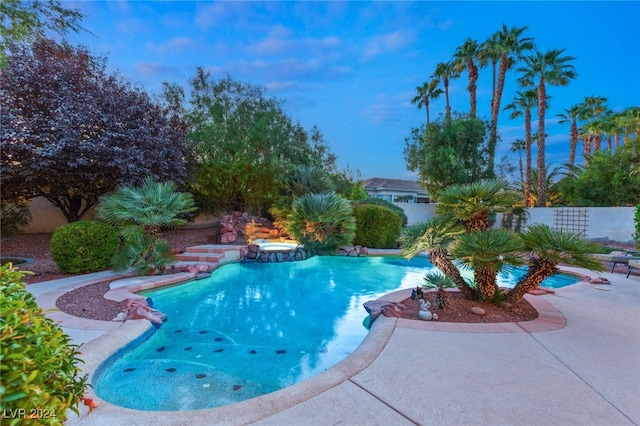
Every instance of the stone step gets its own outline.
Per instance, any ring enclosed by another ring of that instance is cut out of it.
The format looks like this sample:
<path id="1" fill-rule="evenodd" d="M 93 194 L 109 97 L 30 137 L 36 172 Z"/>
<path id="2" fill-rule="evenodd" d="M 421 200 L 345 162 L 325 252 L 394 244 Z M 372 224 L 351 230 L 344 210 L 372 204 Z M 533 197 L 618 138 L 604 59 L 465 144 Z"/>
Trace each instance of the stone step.
<path id="1" fill-rule="evenodd" d="M 230 249 L 230 246 L 210 245 L 200 245 L 198 246 L 193 246 L 186 248 L 185 253 L 214 253 L 223 254 Z M 237 250 L 241 246 L 235 246 Z"/>
<path id="2" fill-rule="evenodd" d="M 213 263 L 217 264 L 224 255 L 224 253 L 198 252 L 184 252 L 186 253 L 176 254 L 176 260 L 184 262 L 206 262 Z"/>
<path id="3" fill-rule="evenodd" d="M 193 265 L 198 264 L 209 265 L 211 270 L 218 266 L 218 262 L 203 262 L 183 261 L 178 261 L 174 264 L 176 268 L 184 268 Z"/>

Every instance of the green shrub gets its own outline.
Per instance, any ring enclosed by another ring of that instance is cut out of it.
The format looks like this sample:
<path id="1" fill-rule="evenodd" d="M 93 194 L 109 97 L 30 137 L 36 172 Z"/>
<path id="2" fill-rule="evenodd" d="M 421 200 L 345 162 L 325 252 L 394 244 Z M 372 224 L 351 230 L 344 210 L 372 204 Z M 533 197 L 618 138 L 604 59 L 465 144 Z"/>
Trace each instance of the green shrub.
<path id="1" fill-rule="evenodd" d="M 353 204 L 362 205 L 377 205 L 385 207 L 390 210 L 399 215 L 402 220 L 402 225 L 403 227 L 407 226 L 408 219 L 403 209 L 395 204 L 389 201 L 380 198 L 374 197 L 368 197 L 357 201 Z"/>
<path id="2" fill-rule="evenodd" d="M 320 253 L 333 253 L 339 246 L 352 244 L 355 232 L 355 219 L 352 213 L 350 202 L 335 193 L 325 194 L 306 194 L 293 203 L 292 219 L 287 232 L 304 245 L 311 254 Z"/>
<path id="3" fill-rule="evenodd" d="M 394 212 L 383 206 L 371 205 L 355 205 L 353 209 L 356 220 L 356 231 L 354 240 L 354 244 L 356 244 L 371 248 L 395 248 L 402 230 L 402 219 Z"/>
<path id="4" fill-rule="evenodd" d="M 78 405 L 85 391 L 87 377 L 80 374 L 77 345 L 70 344 L 70 338 L 50 319 L 45 317 L 32 296 L 26 289 L 21 279 L 25 272 L 12 269 L 10 265 L 0 266 L 0 370 L 2 381 L 0 388 L 0 408 L 3 414 L 3 425 L 34 424 L 63 425 L 68 407 L 78 414 Z M 34 418 L 29 424 L 26 419 L 30 416 Z"/>
<path id="5" fill-rule="evenodd" d="M 2 237 L 8 237 L 18 232 L 19 228 L 23 226 L 27 226 L 31 220 L 31 214 L 28 205 L 28 201 L 22 200 L 14 204 L 8 204 L 2 203 L 0 211 L 0 228 L 2 233 Z"/>
<path id="6" fill-rule="evenodd" d="M 118 251 L 120 244 L 120 240 L 115 229 L 104 223 L 93 221 L 80 221 L 66 224 L 57 228 L 52 235 L 50 246 L 52 257 L 60 270 L 70 273 L 85 273 L 105 270 L 110 267 L 112 258 Z"/>

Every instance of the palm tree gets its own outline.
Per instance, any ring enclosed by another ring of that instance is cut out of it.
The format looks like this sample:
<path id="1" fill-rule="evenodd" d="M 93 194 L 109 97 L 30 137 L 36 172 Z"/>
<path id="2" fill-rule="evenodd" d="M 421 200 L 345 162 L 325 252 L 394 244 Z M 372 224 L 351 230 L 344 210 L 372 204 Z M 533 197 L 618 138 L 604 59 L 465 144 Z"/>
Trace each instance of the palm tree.
<path id="1" fill-rule="evenodd" d="M 573 166 L 575 162 L 575 158 L 578 140 L 579 139 L 578 126 L 578 119 L 584 114 L 583 105 L 579 104 L 575 105 L 568 109 L 564 109 L 564 114 L 560 114 L 556 115 L 561 119 L 557 122 L 560 124 L 570 123 L 570 146 L 569 165 Z"/>
<path id="2" fill-rule="evenodd" d="M 558 273 L 557 265 L 561 262 L 566 265 L 583 267 L 590 270 L 599 271 L 604 270 L 604 264 L 588 254 L 600 252 L 601 247 L 575 234 L 552 229 L 547 225 L 536 224 L 529 226 L 527 232 L 521 235 L 526 250 L 531 253 L 528 263 L 528 270 L 524 277 L 519 280 L 514 287 L 506 296 L 506 301 L 512 303 L 517 301 L 530 291 L 535 290 L 543 280 Z"/>
<path id="3" fill-rule="evenodd" d="M 492 96 L 490 133 L 488 146 L 489 162 L 489 169 L 492 174 L 494 173 L 495 154 L 497 142 L 497 126 L 502 94 L 504 89 L 506 77 L 506 73 L 525 52 L 533 48 L 533 42 L 531 38 L 521 36 L 527 29 L 527 27 L 513 27 L 509 28 L 503 23 L 502 30 L 493 35 L 490 43 L 491 49 L 495 49 L 495 53 L 499 53 L 500 57 L 499 68 L 496 88 Z"/>
<path id="4" fill-rule="evenodd" d="M 438 81 L 442 81 L 444 89 L 446 105 L 445 114 L 446 119 L 449 120 L 451 117 L 451 109 L 449 99 L 449 85 L 450 79 L 454 79 L 459 77 L 459 72 L 457 72 L 456 68 L 452 62 L 442 62 L 437 64 L 434 73 L 431 77 L 437 79 Z"/>
<path id="5" fill-rule="evenodd" d="M 450 186 L 439 193 L 437 197 L 438 203 L 436 207 L 436 213 L 443 214 L 461 222 L 465 230 L 469 232 L 480 230 L 486 230 L 490 229 L 489 212 L 503 212 L 512 208 L 515 203 L 516 197 L 509 189 L 509 184 L 505 180 L 490 179 L 462 185 L 456 185 Z"/>
<path id="6" fill-rule="evenodd" d="M 430 120 L 429 111 L 430 99 L 436 100 L 444 91 L 438 87 L 440 81 L 434 78 L 432 81 L 426 82 L 421 86 L 416 87 L 417 94 L 411 101 L 412 104 L 417 104 L 417 108 L 421 109 L 424 104 L 426 111 L 426 126 L 428 127 Z"/>
<path id="7" fill-rule="evenodd" d="M 113 193 L 102 196 L 96 212 L 98 218 L 118 228 L 124 239 L 125 243 L 116 266 L 117 271 L 133 267 L 136 273 L 142 274 L 162 272 L 164 266 L 170 264 L 173 260 L 166 240 L 161 239 L 161 229 L 165 227 L 172 228 L 186 223 L 186 219 L 180 216 L 197 210 L 191 194 L 176 191 L 176 185 L 172 182 L 160 183 L 148 178 L 139 187 L 119 186 Z"/>
<path id="8" fill-rule="evenodd" d="M 565 174 L 571 174 L 576 170 L 575 166 L 567 168 L 568 172 L 563 172 L 563 169 L 567 166 L 558 166 L 549 171 L 542 179 L 544 187 L 543 191 L 546 195 L 545 207 L 553 206 L 560 198 L 560 194 L 558 188 L 558 183 L 559 177 Z M 537 204 L 537 195 L 540 191 L 537 186 L 541 183 L 538 177 L 538 169 L 531 169 L 533 189 L 531 196 L 531 200 L 533 204 Z"/>
<path id="9" fill-rule="evenodd" d="M 462 261 L 464 267 L 473 268 L 475 284 L 482 298 L 487 301 L 498 301 L 499 289 L 497 283 L 497 274 L 505 264 L 518 265 L 524 263 L 519 255 L 524 247 L 522 242 L 515 233 L 502 229 L 490 229 L 483 231 L 471 232 L 458 236 L 450 249 L 451 256 Z"/>
<path id="10" fill-rule="evenodd" d="M 296 200 L 293 204 L 290 226 L 287 230 L 290 235 L 303 244 L 310 253 L 330 253 L 335 251 L 340 245 L 351 245 L 355 236 L 356 225 L 350 202 L 335 193 L 326 193 L 324 194 L 307 194 Z"/>
<path id="11" fill-rule="evenodd" d="M 405 229 L 404 235 L 401 240 L 402 244 L 402 255 L 408 259 L 412 258 L 424 251 L 427 252 L 429 261 L 437 268 L 454 282 L 456 286 L 465 297 L 472 300 L 479 300 L 479 293 L 477 288 L 471 287 L 464 279 L 461 275 L 459 270 L 453 262 L 448 253 L 448 248 L 454 240 L 455 236 L 464 232 L 463 228 L 446 216 L 438 215 L 432 218 L 427 222 L 409 227 Z"/>
<path id="12" fill-rule="evenodd" d="M 492 89 L 491 110 L 493 110 L 494 97 L 496 92 L 497 78 L 497 65 L 501 57 L 501 53 L 499 47 L 498 33 L 495 33 L 487 39 L 481 46 L 478 54 L 479 64 L 483 67 L 490 63 L 491 63 L 492 73 Z"/>
<path id="13" fill-rule="evenodd" d="M 462 46 L 457 48 L 454 54 L 454 63 L 459 74 L 466 69 L 468 74 L 469 83 L 467 89 L 470 96 L 470 117 L 475 119 L 477 108 L 477 81 L 479 77 L 478 71 L 478 67 L 475 63 L 478 59 L 480 48 L 476 40 L 469 38 L 465 40 Z"/>
<path id="14" fill-rule="evenodd" d="M 531 198 L 530 194 L 531 182 L 531 161 L 532 163 L 531 152 L 532 135 L 531 124 L 531 111 L 537 104 L 537 94 L 535 89 L 529 89 L 522 92 L 518 91 L 512 102 L 504 107 L 504 111 L 511 111 L 510 118 L 514 119 L 524 115 L 525 133 L 525 143 L 524 147 L 526 155 L 526 175 L 524 181 L 524 193 L 525 207 L 531 207 Z"/>
<path id="15" fill-rule="evenodd" d="M 575 59 L 570 56 L 563 56 L 564 49 L 559 50 L 550 50 L 545 53 L 537 51 L 532 55 L 524 57 L 524 66 L 517 70 L 523 74 L 520 80 L 533 84 L 537 79 L 538 112 L 537 167 L 539 171 L 538 194 L 537 193 L 538 206 L 542 207 L 546 205 L 546 194 L 544 193 L 545 161 L 545 117 L 547 102 L 547 95 L 546 91 L 547 85 L 556 86 L 564 86 L 577 76 L 574 67 L 569 63 Z"/>
<path id="16" fill-rule="evenodd" d="M 518 154 L 519 158 L 519 174 L 521 182 L 525 182 L 524 177 L 524 172 L 522 156 L 522 152 L 525 148 L 525 141 L 521 139 L 517 139 L 511 144 L 510 152 Z"/>

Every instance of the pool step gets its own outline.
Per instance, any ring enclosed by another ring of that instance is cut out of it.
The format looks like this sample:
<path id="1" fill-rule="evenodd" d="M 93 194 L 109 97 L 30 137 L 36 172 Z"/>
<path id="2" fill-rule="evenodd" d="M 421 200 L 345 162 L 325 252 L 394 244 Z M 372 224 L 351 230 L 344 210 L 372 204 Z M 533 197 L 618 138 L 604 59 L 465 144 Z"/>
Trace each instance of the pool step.
<path id="1" fill-rule="evenodd" d="M 204 262 L 213 263 L 217 264 L 224 255 L 224 253 L 219 253 L 197 252 L 184 252 L 186 253 L 177 254 L 176 257 L 178 261 L 187 262 Z"/>

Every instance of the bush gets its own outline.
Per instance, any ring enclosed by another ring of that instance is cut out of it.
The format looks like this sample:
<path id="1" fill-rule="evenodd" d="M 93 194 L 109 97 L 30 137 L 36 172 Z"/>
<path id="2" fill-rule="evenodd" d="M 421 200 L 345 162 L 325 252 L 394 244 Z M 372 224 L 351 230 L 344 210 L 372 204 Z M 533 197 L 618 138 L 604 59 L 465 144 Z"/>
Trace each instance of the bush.
<path id="1" fill-rule="evenodd" d="M 403 209 L 395 204 L 389 201 L 380 198 L 374 197 L 368 197 L 354 203 L 360 205 L 377 205 L 385 207 L 390 210 L 399 215 L 402 220 L 402 225 L 403 227 L 407 226 L 408 219 Z"/>
<path id="2" fill-rule="evenodd" d="M 78 414 L 78 405 L 85 391 L 87 377 L 80 374 L 77 345 L 70 344 L 70 338 L 50 319 L 45 317 L 22 281 L 23 272 L 13 269 L 9 264 L 0 267 L 0 370 L 2 378 L 0 389 L 0 406 L 5 424 L 10 425 L 27 424 L 25 419 L 31 416 L 38 419 L 31 421 L 35 424 L 63 425 L 68 407 Z"/>
<path id="3" fill-rule="evenodd" d="M 311 254 L 320 253 L 330 253 L 335 251 L 339 246 L 352 244 L 355 232 L 355 221 L 349 201 L 334 193 L 325 194 L 307 194 L 295 201 L 293 205 L 292 219 L 287 232 L 304 245 Z"/>
<path id="4" fill-rule="evenodd" d="M 354 240 L 354 244 L 358 244 L 370 248 L 396 248 L 402 229 L 402 219 L 394 212 L 382 206 L 370 205 L 355 205 L 353 209 L 356 220 L 356 231 Z"/>
<path id="5" fill-rule="evenodd" d="M 52 235 L 50 246 L 52 257 L 60 270 L 70 273 L 85 273 L 105 270 L 110 267 L 112 258 L 118 251 L 120 244 L 120 240 L 115 229 L 104 223 L 93 221 L 80 221 L 66 224 L 57 228 Z"/>
<path id="6" fill-rule="evenodd" d="M 23 226 L 27 226 L 31 220 L 31 214 L 28 205 L 28 201 L 22 200 L 14 204 L 8 204 L 2 203 L 0 214 L 0 227 L 3 237 L 8 237 L 18 232 L 19 228 Z"/>

